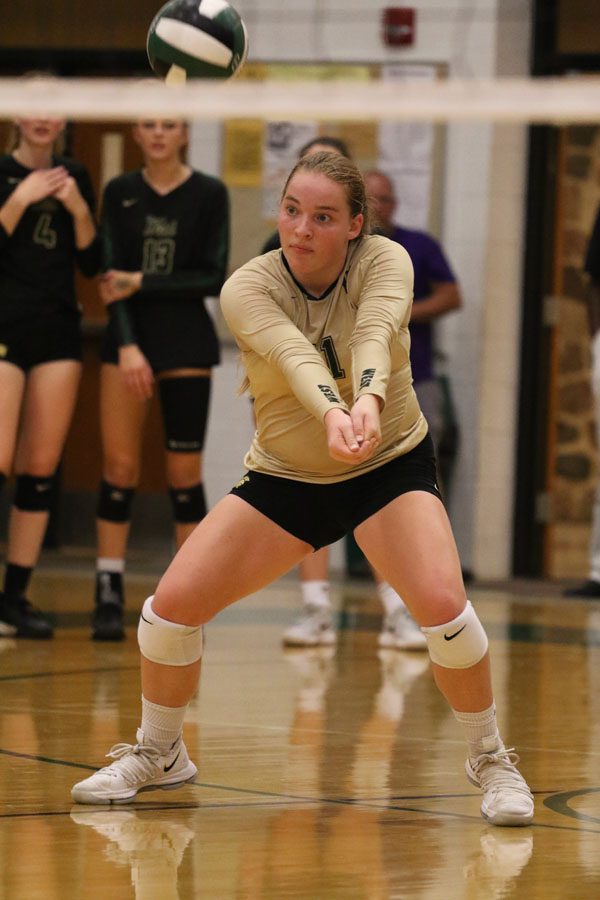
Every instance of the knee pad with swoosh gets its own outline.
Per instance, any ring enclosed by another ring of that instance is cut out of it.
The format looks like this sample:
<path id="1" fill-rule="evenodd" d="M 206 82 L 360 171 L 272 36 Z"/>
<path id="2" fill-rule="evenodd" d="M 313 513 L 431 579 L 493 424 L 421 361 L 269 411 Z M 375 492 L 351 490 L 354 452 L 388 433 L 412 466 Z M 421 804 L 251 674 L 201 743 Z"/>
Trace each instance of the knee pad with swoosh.
<path id="1" fill-rule="evenodd" d="M 438 626 L 422 627 L 423 632 L 427 640 L 430 657 L 433 662 L 445 668 L 462 669 L 472 667 L 483 658 L 488 648 L 488 640 L 484 629 L 471 604 L 468 600 L 465 608 L 456 618 L 449 622 Z"/>
<path id="2" fill-rule="evenodd" d="M 153 597 L 148 597 L 143 606 L 138 627 L 138 643 L 142 654 L 146 659 L 159 664 L 173 666 L 186 666 L 198 661 L 202 657 L 203 647 L 203 633 L 202 626 L 189 626 L 168 621 L 157 615 L 152 608 Z"/>

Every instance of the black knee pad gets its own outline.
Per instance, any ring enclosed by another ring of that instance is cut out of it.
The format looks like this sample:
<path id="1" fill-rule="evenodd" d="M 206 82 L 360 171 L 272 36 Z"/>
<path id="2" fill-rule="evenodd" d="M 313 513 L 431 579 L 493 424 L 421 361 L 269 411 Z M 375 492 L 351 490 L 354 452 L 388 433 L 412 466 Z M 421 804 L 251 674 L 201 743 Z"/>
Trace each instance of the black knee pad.
<path id="1" fill-rule="evenodd" d="M 19 474 L 16 479 L 16 487 L 14 501 L 14 506 L 22 511 L 33 512 L 46 512 L 50 510 L 54 496 L 56 481 L 55 474 L 47 476 L 36 476 L 25 474 Z"/>
<path id="2" fill-rule="evenodd" d="M 0 473 L 0 492 L 7 480 L 7 475 L 1 472 Z"/>
<path id="3" fill-rule="evenodd" d="M 132 502 L 135 492 L 135 488 L 125 488 L 114 485 L 102 479 L 100 486 L 96 513 L 98 518 L 109 521 L 119 523 L 129 522 Z"/>
<path id="4" fill-rule="evenodd" d="M 195 523 L 200 521 L 206 514 L 207 510 L 203 484 L 199 483 L 190 487 L 182 488 L 169 488 L 169 492 L 173 508 L 175 522 L 183 524 Z"/>
<path id="5" fill-rule="evenodd" d="M 211 381 L 209 377 L 194 376 L 158 379 L 159 389 L 165 436 L 165 446 L 167 450 L 177 452 L 200 453 L 204 446 L 209 407 Z"/>

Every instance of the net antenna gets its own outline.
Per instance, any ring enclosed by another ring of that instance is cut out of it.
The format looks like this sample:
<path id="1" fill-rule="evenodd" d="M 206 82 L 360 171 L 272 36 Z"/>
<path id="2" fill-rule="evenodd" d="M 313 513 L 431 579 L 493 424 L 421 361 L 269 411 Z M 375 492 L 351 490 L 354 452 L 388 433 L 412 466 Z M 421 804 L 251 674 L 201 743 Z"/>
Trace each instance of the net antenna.
<path id="1" fill-rule="evenodd" d="M 600 122 L 600 77 L 569 76 L 561 78 L 479 79 L 387 82 L 376 80 L 366 82 L 327 80 L 325 91 L 321 81 L 234 81 L 226 82 L 197 80 L 171 86 L 155 79 L 59 78 L 0 78 L 0 118 L 7 119 L 42 116 L 94 121 L 101 120 L 129 121 L 146 117 L 180 117 L 189 120 L 258 119 L 268 121 L 329 120 L 352 120 L 468 122 L 485 121 L 539 124 L 582 124 Z"/>

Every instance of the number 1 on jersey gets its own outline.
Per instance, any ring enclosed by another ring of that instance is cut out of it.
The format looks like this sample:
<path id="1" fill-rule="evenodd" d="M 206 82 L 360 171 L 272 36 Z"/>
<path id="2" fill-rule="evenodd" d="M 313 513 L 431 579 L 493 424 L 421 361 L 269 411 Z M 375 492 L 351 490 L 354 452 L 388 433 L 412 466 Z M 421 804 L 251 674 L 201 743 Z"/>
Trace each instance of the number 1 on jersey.
<path id="1" fill-rule="evenodd" d="M 341 367 L 332 336 L 325 336 L 319 343 L 319 350 L 325 355 L 328 367 L 335 380 L 342 380 L 345 376 L 345 370 Z"/>

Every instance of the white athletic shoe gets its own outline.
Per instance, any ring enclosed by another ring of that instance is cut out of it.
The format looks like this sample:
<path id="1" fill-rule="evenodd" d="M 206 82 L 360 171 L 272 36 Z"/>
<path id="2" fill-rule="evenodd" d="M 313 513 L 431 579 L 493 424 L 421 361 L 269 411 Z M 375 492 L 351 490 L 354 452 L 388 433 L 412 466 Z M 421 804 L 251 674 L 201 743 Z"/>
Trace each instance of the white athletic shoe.
<path id="1" fill-rule="evenodd" d="M 467 759 L 465 767 L 468 780 L 483 791 L 483 800 L 481 808 L 482 816 L 494 825 L 507 826 L 524 826 L 530 824 L 533 818 L 534 808 L 533 796 L 526 782 L 516 767 L 520 759 L 513 748 L 507 749 L 503 747 L 495 752 L 481 754 L 474 759 Z"/>
<path id="2" fill-rule="evenodd" d="M 131 801 L 138 792 L 159 789 L 174 789 L 194 780 L 198 769 L 189 759 L 183 740 L 179 738 L 168 753 L 163 755 L 157 748 L 144 743 L 144 734 L 139 728 L 136 734 L 137 743 L 133 745 L 123 743 L 115 745 L 106 756 L 115 761 L 74 786 L 71 792 L 72 799 L 77 803 L 96 804 L 119 803 Z"/>
<path id="3" fill-rule="evenodd" d="M 337 640 L 337 634 L 334 626 L 332 613 L 328 607 L 316 606 L 308 604 L 304 608 L 304 612 L 297 622 L 285 631 L 283 637 L 284 644 L 291 646 L 305 646 L 334 645 Z"/>
<path id="4" fill-rule="evenodd" d="M 427 650 L 427 644 L 426 637 L 405 608 L 400 606 L 390 614 L 384 617 L 383 625 L 378 640 L 379 646 L 383 648 L 407 650 Z"/>

